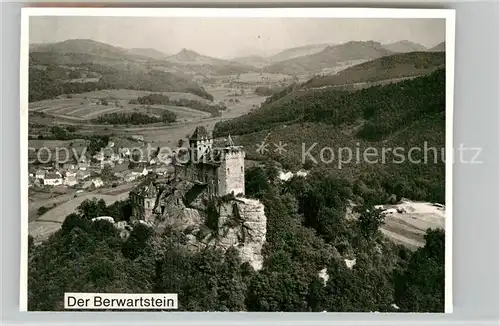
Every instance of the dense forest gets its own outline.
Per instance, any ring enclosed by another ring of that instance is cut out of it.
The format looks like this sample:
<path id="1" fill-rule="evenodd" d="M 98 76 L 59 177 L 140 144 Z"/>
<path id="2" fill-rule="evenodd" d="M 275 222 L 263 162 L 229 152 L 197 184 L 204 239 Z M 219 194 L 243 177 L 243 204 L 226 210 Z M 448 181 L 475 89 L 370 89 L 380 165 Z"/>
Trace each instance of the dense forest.
<path id="1" fill-rule="evenodd" d="M 444 112 L 445 106 L 445 70 L 440 70 L 431 75 L 382 86 L 376 86 L 354 92 L 327 90 L 322 90 L 303 92 L 299 91 L 293 96 L 281 97 L 277 94 L 276 99 L 264 104 L 260 109 L 235 119 L 218 123 L 214 131 L 214 136 L 221 136 L 229 134 L 240 135 L 269 129 L 286 123 L 307 122 L 321 122 L 336 126 L 346 123 L 353 123 L 362 118 L 367 122 L 360 132 L 361 138 L 374 139 L 380 139 L 389 133 L 404 128 L 405 122 L 425 116 Z"/>
<path id="2" fill-rule="evenodd" d="M 176 115 L 172 112 L 165 109 L 159 117 L 146 114 L 138 112 L 132 112 L 112 113 L 104 114 L 98 117 L 91 120 L 92 123 L 101 124 L 110 124 L 114 125 L 119 124 L 127 124 L 136 125 L 158 123 L 172 123 L 176 121 Z"/>
<path id="3" fill-rule="evenodd" d="M 303 87 L 320 87 L 330 85 L 341 85 L 355 83 L 370 82 L 428 74 L 440 68 L 444 68 L 445 64 L 445 52 L 411 52 L 409 53 L 399 53 L 369 61 L 347 68 L 333 75 L 318 76 L 305 83 Z"/>
<path id="4" fill-rule="evenodd" d="M 208 103 L 204 103 L 196 100 L 183 99 L 173 100 L 167 96 L 162 94 L 150 94 L 145 96 L 139 97 L 136 99 L 130 100 L 130 104 L 157 105 L 167 105 L 187 107 L 201 111 L 210 113 L 212 117 L 222 116 L 220 110 L 225 110 L 226 108 L 224 104 L 213 105 Z"/>
<path id="5" fill-rule="evenodd" d="M 248 196 L 258 198 L 265 204 L 267 220 L 267 242 L 264 249 L 264 267 L 259 271 L 254 271 L 248 263 L 242 264 L 235 250 L 221 251 L 207 248 L 198 252 L 187 251 L 181 243 L 181 235 L 174 232 L 156 233 L 150 228 L 141 224 L 136 225 L 127 239 L 120 237 L 118 230 L 108 221 L 91 222 L 92 218 L 104 215 L 113 217 L 117 220 L 128 220 L 132 213 L 128 201 L 119 202 L 107 207 L 104 202 L 95 200 L 83 202 L 76 213 L 69 215 L 63 223 L 62 228 L 45 243 L 35 246 L 31 237 L 29 248 L 29 263 L 28 300 L 29 310 L 62 310 L 64 292 L 96 292 L 179 293 L 179 310 L 198 311 L 318 311 L 442 312 L 444 308 L 444 232 L 440 230 L 429 230 L 426 235 L 426 246 L 413 252 L 386 239 L 377 228 L 385 222 L 379 212 L 367 206 L 360 207 L 361 216 L 357 219 L 344 219 L 346 203 L 358 191 L 352 183 L 322 171 L 313 172 L 307 179 L 297 177 L 288 182 L 278 183 L 275 165 L 251 168 L 247 173 L 246 186 Z M 317 273 L 326 267 L 330 279 L 324 281 Z M 348 268 L 344 262 L 348 258 L 357 260 L 353 268 Z"/>

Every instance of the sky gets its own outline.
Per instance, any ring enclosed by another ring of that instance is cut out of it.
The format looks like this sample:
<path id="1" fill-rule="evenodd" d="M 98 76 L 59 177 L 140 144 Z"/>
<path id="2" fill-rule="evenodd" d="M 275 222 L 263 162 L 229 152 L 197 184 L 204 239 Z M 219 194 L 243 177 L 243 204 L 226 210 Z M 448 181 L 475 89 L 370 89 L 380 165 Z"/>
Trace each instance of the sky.
<path id="1" fill-rule="evenodd" d="M 350 41 L 366 41 L 370 40 L 386 43 L 407 40 L 429 47 L 435 46 L 445 40 L 445 19 L 413 19 L 403 18 L 397 19 L 361 18 L 197 18 L 147 17 L 82 17 L 40 16 L 30 18 L 30 43 L 47 43 L 58 42 L 70 39 L 89 39 L 126 48 L 152 48 L 167 54 L 173 54 L 185 48 L 207 55 L 225 58 L 252 55 L 271 55 L 288 48 L 310 44 L 329 43 L 338 44 Z"/>

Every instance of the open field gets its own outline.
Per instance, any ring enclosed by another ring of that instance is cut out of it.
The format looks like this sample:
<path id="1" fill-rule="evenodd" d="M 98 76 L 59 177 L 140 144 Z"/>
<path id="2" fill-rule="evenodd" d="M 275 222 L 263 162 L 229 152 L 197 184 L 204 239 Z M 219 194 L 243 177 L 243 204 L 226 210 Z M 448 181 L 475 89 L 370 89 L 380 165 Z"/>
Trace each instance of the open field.
<path id="1" fill-rule="evenodd" d="M 187 135 L 192 133 L 195 128 L 200 125 L 206 126 L 207 130 L 212 131 L 217 122 L 234 118 L 247 113 L 262 103 L 267 98 L 253 94 L 234 96 L 228 95 L 232 88 L 206 88 L 214 97 L 214 103 L 223 102 L 227 105 L 227 110 L 221 112 L 222 116 L 211 118 L 207 113 L 188 108 L 155 105 L 151 107 L 151 114 L 158 114 L 158 111 L 165 108 L 179 115 L 182 109 L 185 118 L 178 118 L 178 122 L 167 125 L 161 124 L 152 124 L 140 126 L 113 126 L 112 131 L 117 138 L 126 138 L 135 135 L 142 135 L 145 142 L 149 142 L 154 146 L 172 146 L 176 145 L 179 139 L 185 139 Z M 110 125 L 105 125 L 85 124 L 80 127 L 78 131 L 81 134 L 93 134 L 110 132 Z M 230 98 L 238 99 L 238 103 L 226 101 Z"/>
<path id="2" fill-rule="evenodd" d="M 399 243 L 413 249 L 424 246 L 425 244 L 424 236 L 427 229 L 435 229 L 440 228 L 445 229 L 445 209 L 443 207 L 429 203 L 415 202 L 405 200 L 396 205 L 377 206 L 385 210 L 386 214 L 385 224 L 382 228 L 382 232 L 396 243 Z"/>
<path id="3" fill-rule="evenodd" d="M 152 94 L 152 92 L 128 90 L 102 90 L 78 94 L 73 94 L 69 96 L 61 96 L 55 99 L 50 99 L 29 103 L 29 111 L 43 113 L 58 118 L 65 119 L 76 122 L 81 122 L 92 119 L 104 114 L 123 112 L 144 112 L 144 106 L 136 104 L 129 104 L 129 101 L 145 95 Z M 190 108 L 166 105 L 155 105 L 154 108 L 162 110 L 168 109 L 176 114 L 179 119 L 191 120 L 194 119 L 202 119 L 211 116 L 207 113 Z M 209 101 L 193 94 L 174 92 L 162 93 L 173 100 L 186 99 L 199 101 L 205 103 Z M 108 102 L 107 106 L 100 103 L 104 98 Z"/>
<path id="4" fill-rule="evenodd" d="M 160 94 L 155 92 L 123 89 L 113 90 L 115 89 L 110 89 L 106 90 L 100 90 L 89 92 L 76 94 L 72 95 L 76 98 L 94 98 L 99 99 L 104 98 L 116 100 L 125 100 L 129 101 L 136 98 L 146 96 L 150 94 Z M 162 94 L 167 96 L 173 100 L 186 99 L 199 101 L 205 103 L 209 103 L 208 100 L 198 96 L 190 93 L 174 92 L 163 92 Z"/>
<path id="5" fill-rule="evenodd" d="M 135 183 L 131 183 L 112 188 L 100 189 L 91 193 L 80 194 L 75 199 L 73 191 L 61 196 L 29 203 L 30 220 L 28 228 L 29 234 L 34 237 L 36 243 L 45 240 L 52 234 L 59 230 L 66 216 L 76 211 L 76 209 L 84 200 L 93 198 L 102 199 L 109 205 L 113 204 L 114 202 L 127 199 L 130 190 L 137 185 Z M 36 210 L 42 206 L 49 206 L 56 205 L 56 207 L 32 221 L 33 213 L 36 215 Z"/>
<path id="6" fill-rule="evenodd" d="M 175 124 L 168 126 L 153 128 L 138 128 L 116 129 L 113 131 L 118 135 L 142 134 L 144 137 L 145 142 L 149 142 L 157 146 L 169 146 L 176 145 L 179 139 L 185 139 L 187 135 L 191 134 L 197 126 L 202 125 L 211 133 L 216 123 L 220 121 L 231 119 L 249 112 L 255 106 L 259 106 L 265 99 L 265 97 L 251 94 L 248 95 L 238 96 L 239 103 L 231 103 L 225 102 L 228 110 L 222 111 L 222 117 L 211 118 L 183 123 Z M 211 88 L 206 90 L 213 95 L 215 102 L 223 101 L 228 98 L 228 90 L 223 88 Z"/>
<path id="7" fill-rule="evenodd" d="M 123 193 L 115 196 L 98 194 L 90 194 L 79 196 L 58 206 L 41 216 L 36 220 L 29 223 L 29 234 L 34 237 L 36 243 L 46 240 L 49 236 L 59 230 L 66 216 L 76 211 L 76 209 L 84 200 L 93 198 L 102 199 L 109 205 L 120 200 L 124 200 L 128 198 L 128 192 Z"/>
<path id="8" fill-rule="evenodd" d="M 48 207 L 57 206 L 73 200 L 77 190 L 71 188 L 61 187 L 61 192 L 42 192 L 38 191 L 30 193 L 30 201 L 28 207 L 28 214 L 30 222 L 38 219 L 44 216 L 56 216 L 49 219 L 64 219 L 65 215 L 61 217 L 57 215 L 57 211 L 51 210 L 38 218 L 37 215 L 37 210 L 43 206 Z M 109 195 L 114 196 L 123 193 L 127 193 L 134 188 L 137 182 L 120 185 L 114 188 L 101 188 L 91 192 L 87 192 L 77 195 L 77 198 L 95 195 Z"/>

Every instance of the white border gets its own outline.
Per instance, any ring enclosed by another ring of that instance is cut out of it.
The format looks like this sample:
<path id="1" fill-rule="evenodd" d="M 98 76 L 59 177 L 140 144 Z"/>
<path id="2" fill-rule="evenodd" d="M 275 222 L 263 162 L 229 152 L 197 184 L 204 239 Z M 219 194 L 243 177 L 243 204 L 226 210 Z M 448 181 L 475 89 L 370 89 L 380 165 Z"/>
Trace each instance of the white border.
<path id="1" fill-rule="evenodd" d="M 452 239 L 453 177 L 453 117 L 455 43 L 455 9 L 393 9 L 371 8 L 233 8 L 84 8 L 53 8 L 31 7 L 22 9 L 21 14 L 20 102 L 20 133 L 21 155 L 20 160 L 21 172 L 21 252 L 20 281 L 20 311 L 27 311 L 28 255 L 28 186 L 28 155 L 27 151 L 28 143 L 28 94 L 29 48 L 29 16 L 84 16 L 129 17 L 228 17 L 255 18 L 259 17 L 306 18 L 441 18 L 446 19 L 446 158 L 446 201 L 445 242 L 445 313 L 453 313 L 452 282 L 453 243 Z"/>

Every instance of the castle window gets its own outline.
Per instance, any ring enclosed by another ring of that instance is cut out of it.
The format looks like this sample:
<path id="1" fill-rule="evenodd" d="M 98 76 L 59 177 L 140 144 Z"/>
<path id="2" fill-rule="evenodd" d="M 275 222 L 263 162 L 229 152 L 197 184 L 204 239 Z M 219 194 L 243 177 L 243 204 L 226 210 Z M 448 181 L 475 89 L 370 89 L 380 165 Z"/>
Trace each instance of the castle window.
<path id="1" fill-rule="evenodd" d="M 228 175 L 230 173 L 230 169 L 228 167 L 227 171 Z"/>
<path id="2" fill-rule="evenodd" d="M 147 208 L 150 208 L 150 202 L 148 202 L 150 201 L 146 202 L 147 206 Z"/>
<path id="3" fill-rule="evenodd" d="M 241 167 L 241 172 L 243 172 L 243 167 Z"/>

